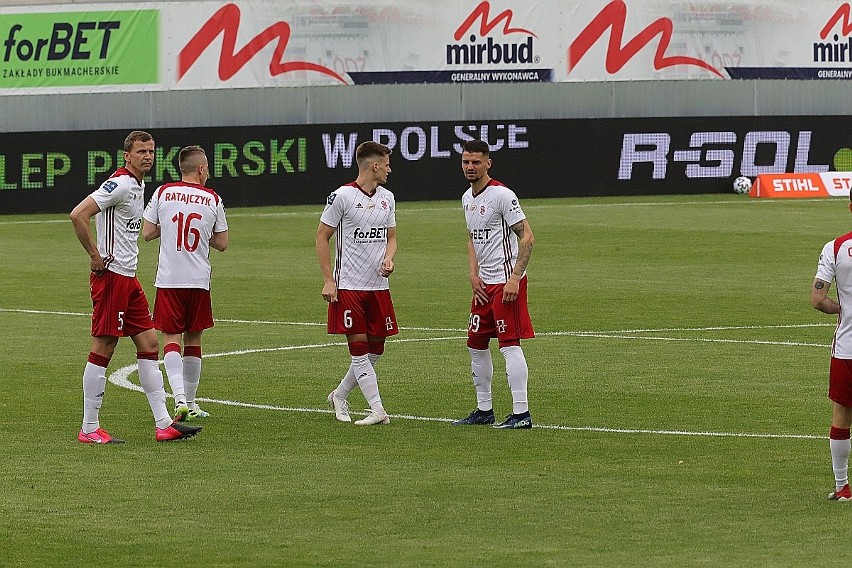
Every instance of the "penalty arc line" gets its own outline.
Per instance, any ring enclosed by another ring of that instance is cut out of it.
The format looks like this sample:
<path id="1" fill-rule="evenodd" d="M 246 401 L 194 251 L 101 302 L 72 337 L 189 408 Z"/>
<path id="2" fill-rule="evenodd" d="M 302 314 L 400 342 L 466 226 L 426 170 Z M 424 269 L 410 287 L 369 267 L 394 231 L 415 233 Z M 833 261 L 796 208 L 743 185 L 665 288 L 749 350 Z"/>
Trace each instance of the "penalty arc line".
<path id="1" fill-rule="evenodd" d="M 748 433 L 651 429 L 611 428 L 602 427 L 582 426 L 548 425 L 536 424 L 534 428 L 547 430 L 603 433 L 711 437 L 738 438 L 785 439 L 825 440 L 825 436 L 793 434 Z M 197 401 L 251 409 L 322 414 L 332 414 L 334 410 L 300 407 L 291 407 L 198 397 Z M 347 344 L 341 342 L 244 350 L 228 352 L 205 354 L 205 357 L 223 357 L 228 356 L 342 346 Z M 137 365 L 133 364 L 118 369 L 107 377 L 109 382 L 123 388 L 138 392 L 143 392 L 142 387 L 129 381 L 129 376 L 137 370 Z M 424 422 L 452 423 L 453 418 L 430 417 L 401 414 L 390 414 L 391 418 Z M 399 342 L 415 342 L 465 339 L 463 337 L 442 337 L 423 339 L 404 339 Z M 366 415 L 366 412 L 351 412 L 357 415 Z"/>

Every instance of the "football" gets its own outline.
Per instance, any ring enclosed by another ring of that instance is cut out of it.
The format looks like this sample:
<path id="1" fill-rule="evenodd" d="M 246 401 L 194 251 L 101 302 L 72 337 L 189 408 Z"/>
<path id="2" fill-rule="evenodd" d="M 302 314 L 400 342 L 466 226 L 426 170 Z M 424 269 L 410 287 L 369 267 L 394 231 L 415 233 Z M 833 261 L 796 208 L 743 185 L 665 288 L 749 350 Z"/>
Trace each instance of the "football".
<path id="1" fill-rule="evenodd" d="M 744 194 L 749 192 L 752 186 L 750 178 L 744 176 L 740 176 L 735 179 L 733 183 L 733 188 L 735 192 L 740 194 Z"/>

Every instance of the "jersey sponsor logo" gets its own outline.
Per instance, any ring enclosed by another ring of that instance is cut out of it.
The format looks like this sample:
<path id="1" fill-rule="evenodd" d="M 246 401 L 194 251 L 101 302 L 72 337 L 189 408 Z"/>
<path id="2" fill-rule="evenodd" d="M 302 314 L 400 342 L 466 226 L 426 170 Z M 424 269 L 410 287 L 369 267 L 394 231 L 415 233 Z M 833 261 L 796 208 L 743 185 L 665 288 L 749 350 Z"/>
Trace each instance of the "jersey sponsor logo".
<path id="1" fill-rule="evenodd" d="M 126 226 L 128 231 L 133 232 L 140 232 L 142 224 L 142 219 L 136 219 L 128 221 Z"/>
<path id="2" fill-rule="evenodd" d="M 384 240 L 387 234 L 387 227 L 372 227 L 363 229 L 358 227 L 353 230 L 353 239 L 357 242 L 362 242 Z"/>
<path id="3" fill-rule="evenodd" d="M 112 181 L 105 181 L 107 182 L 103 183 L 101 187 L 105 192 L 110 193 L 119 186 L 118 185 L 117 183 Z"/>
<path id="4" fill-rule="evenodd" d="M 487 241 L 492 230 L 491 228 L 485 228 L 481 229 L 473 229 L 470 231 L 470 235 L 473 240 L 477 242 L 483 241 Z"/>

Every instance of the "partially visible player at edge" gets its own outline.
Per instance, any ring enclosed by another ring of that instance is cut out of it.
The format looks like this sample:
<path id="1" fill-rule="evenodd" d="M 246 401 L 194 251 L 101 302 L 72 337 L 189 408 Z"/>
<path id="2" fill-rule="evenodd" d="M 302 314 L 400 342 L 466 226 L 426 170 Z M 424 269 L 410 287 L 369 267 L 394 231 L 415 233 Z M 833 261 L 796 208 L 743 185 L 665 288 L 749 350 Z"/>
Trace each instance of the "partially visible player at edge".
<path id="1" fill-rule="evenodd" d="M 849 486 L 848 469 L 850 450 L 850 427 L 852 423 L 852 315 L 849 311 L 852 304 L 852 231 L 826 243 L 820 254 L 817 271 L 811 292 L 811 303 L 814 308 L 824 313 L 838 315 L 838 322 L 831 348 L 828 397 L 832 402 L 832 416 L 829 436 L 830 450 L 835 481 L 835 490 L 828 495 L 829 500 L 852 501 L 852 491 Z M 828 297 L 832 280 L 836 282 L 838 301 Z M 852 212 L 852 202 L 848 205 Z"/>
<path id="2" fill-rule="evenodd" d="M 492 164 L 489 145 L 480 139 L 465 142 L 462 155 L 462 170 L 471 187 L 463 194 L 462 202 L 469 235 L 468 243 L 469 277 L 473 292 L 469 322 L 467 346 L 471 357 L 471 371 L 477 399 L 477 408 L 464 418 L 454 421 L 453 425 L 471 425 L 494 424 L 495 420 L 492 401 L 493 364 L 489 347 L 490 338 L 496 337 L 505 362 L 507 378 L 513 401 L 512 413 L 494 427 L 504 429 L 524 429 L 533 428 L 527 398 L 528 368 L 519 340 L 535 337 L 528 310 L 526 270 L 534 243 L 534 236 L 514 192 L 487 174 Z"/>
<path id="3" fill-rule="evenodd" d="M 398 330 L 387 278 L 394 272 L 394 257 L 397 251 L 394 195 L 382 186 L 391 171 L 389 156 L 391 151 L 387 146 L 371 141 L 360 144 L 356 150 L 356 159 L 359 171 L 356 181 L 340 187 L 329 195 L 317 230 L 316 251 L 324 282 L 321 295 L 328 303 L 328 334 L 346 334 L 351 360 L 349 369 L 337 387 L 327 396 L 328 404 L 335 409 L 336 419 L 342 422 L 351 422 L 347 397 L 356 386 L 360 388 L 370 407 L 368 415 L 354 424 L 359 425 L 389 424 L 390 419 L 382 404 L 375 367 L 383 352 L 386 337 L 397 334 Z M 330 239 L 336 234 L 336 256 L 333 270 L 331 264 Z"/>
<path id="4" fill-rule="evenodd" d="M 93 306 L 91 348 L 83 375 L 83 419 L 78 442 L 99 444 L 123 443 L 100 426 L 99 413 L 105 391 L 107 367 L 120 337 L 130 337 L 136 346 L 139 379 L 155 419 L 155 439 L 161 442 L 193 437 L 201 428 L 181 424 L 170 416 L 167 409 L 163 378 L 158 362 L 159 346 L 146 296 L 135 274 L 138 260 L 138 238 L 141 226 L 144 201 L 144 175 L 152 168 L 155 148 L 153 137 L 148 132 L 132 131 L 124 141 L 125 166 L 119 169 L 96 190 L 80 202 L 70 214 L 75 234 L 90 258 L 90 287 Z M 96 222 L 97 243 L 91 235 L 91 219 L 94 215 Z"/>
<path id="5" fill-rule="evenodd" d="M 218 193 L 204 186 L 209 178 L 208 160 L 205 152 L 200 146 L 187 146 L 180 151 L 178 157 L 181 181 L 162 185 L 153 194 L 144 212 L 142 233 L 146 242 L 160 237 L 158 265 L 155 281 L 156 293 L 154 312 L 154 326 L 163 333 L 164 350 L 164 363 L 175 403 L 175 416 L 184 421 L 208 417 L 209 413 L 201 409 L 196 402 L 202 367 L 202 332 L 214 325 L 210 290 L 212 269 L 209 258 L 210 247 L 223 252 L 228 246 L 228 227 L 223 203 Z M 183 339 L 183 358 L 180 350 Z"/>

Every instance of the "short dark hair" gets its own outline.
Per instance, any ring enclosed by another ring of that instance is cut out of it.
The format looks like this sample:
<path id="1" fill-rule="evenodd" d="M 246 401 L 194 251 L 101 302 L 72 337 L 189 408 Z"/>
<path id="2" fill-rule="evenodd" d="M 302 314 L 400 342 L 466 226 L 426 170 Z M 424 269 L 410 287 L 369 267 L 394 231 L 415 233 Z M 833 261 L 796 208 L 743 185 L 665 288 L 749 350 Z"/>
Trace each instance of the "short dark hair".
<path id="1" fill-rule="evenodd" d="M 356 160 L 360 167 L 362 162 L 370 158 L 389 155 L 393 152 L 388 146 L 374 141 L 366 141 L 359 145 L 356 150 Z"/>
<path id="2" fill-rule="evenodd" d="M 482 140 L 474 139 L 466 142 L 463 147 L 463 150 L 470 153 L 481 153 L 487 158 L 490 154 L 490 147 L 486 142 Z"/>
<path id="3" fill-rule="evenodd" d="M 179 168 L 182 174 L 184 174 L 192 172 L 198 164 L 198 156 L 202 156 L 206 157 L 206 152 L 200 146 L 192 145 L 181 149 L 178 156 Z"/>
<path id="4" fill-rule="evenodd" d="M 136 141 L 143 142 L 147 142 L 153 140 L 152 135 L 147 132 L 139 130 L 134 130 L 128 134 L 124 142 L 124 151 L 129 152 L 133 149 L 133 145 Z"/>

